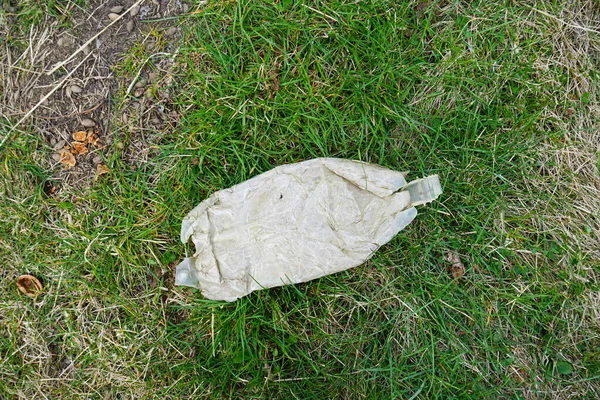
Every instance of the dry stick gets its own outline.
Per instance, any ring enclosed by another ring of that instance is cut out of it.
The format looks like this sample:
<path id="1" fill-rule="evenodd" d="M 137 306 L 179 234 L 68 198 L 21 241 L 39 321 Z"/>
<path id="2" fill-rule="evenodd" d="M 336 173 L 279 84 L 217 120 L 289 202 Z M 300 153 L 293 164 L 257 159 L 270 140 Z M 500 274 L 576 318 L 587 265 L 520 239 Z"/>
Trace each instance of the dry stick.
<path id="1" fill-rule="evenodd" d="M 47 76 L 51 74 L 61 67 L 67 63 L 75 56 L 90 44 L 98 37 L 124 16 L 129 14 L 131 9 L 132 9 L 144 1 L 142 0 L 138 0 L 138 1 L 131 6 L 131 7 L 121 14 L 113 21 L 83 44 L 73 53 L 69 57 L 63 61 L 54 66 L 50 71 L 46 72 Z"/>
<path id="2" fill-rule="evenodd" d="M 24 122 L 27 118 L 31 116 L 36 109 L 43 103 L 55 92 L 71 77 L 74 73 L 93 53 L 89 53 L 86 57 L 83 58 L 81 62 L 62 79 L 53 89 L 40 99 L 40 101 L 23 116 L 8 132 L 4 138 L 0 143 L 0 150 L 3 146 L 8 140 L 19 125 Z"/>
<path id="3" fill-rule="evenodd" d="M 304 4 L 302 4 L 303 6 L 304 7 L 320 15 L 330 19 L 336 22 L 337 23 L 339 23 L 339 21 L 335 18 L 328 15 L 318 10 Z"/>
<path id="4" fill-rule="evenodd" d="M 74 112 L 73 112 L 65 116 L 55 117 L 49 117 L 37 116 L 37 118 L 54 121 L 59 120 L 67 120 L 76 116 L 88 114 L 96 110 L 106 102 L 106 99 L 104 99 L 91 108 L 82 111 Z"/>

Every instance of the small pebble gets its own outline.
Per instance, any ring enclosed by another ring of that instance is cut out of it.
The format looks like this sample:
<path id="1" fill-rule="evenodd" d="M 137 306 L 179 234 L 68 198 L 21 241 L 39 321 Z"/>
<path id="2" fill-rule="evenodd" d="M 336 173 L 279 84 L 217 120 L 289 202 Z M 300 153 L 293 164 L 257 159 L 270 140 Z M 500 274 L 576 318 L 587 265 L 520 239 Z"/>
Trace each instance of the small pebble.
<path id="1" fill-rule="evenodd" d="M 120 11 L 122 11 L 124 7 L 122 6 L 115 6 L 111 8 L 110 9 L 111 13 L 116 13 L 118 14 L 122 12 Z"/>
<path id="2" fill-rule="evenodd" d="M 89 47 L 89 45 L 86 45 L 82 50 L 85 55 L 88 55 L 91 51 Z"/>
<path id="3" fill-rule="evenodd" d="M 153 71 L 148 74 L 148 78 L 150 82 L 155 82 L 158 77 L 158 72 Z"/>
<path id="4" fill-rule="evenodd" d="M 139 98 L 140 97 L 144 94 L 144 88 L 137 88 L 134 92 L 134 96 Z"/>
<path id="5" fill-rule="evenodd" d="M 161 123 L 160 119 L 159 119 L 155 117 L 153 118 L 149 121 L 155 125 L 159 125 Z"/>
<path id="6" fill-rule="evenodd" d="M 132 17 L 138 14 L 140 10 L 140 7 L 141 6 L 137 5 L 135 6 L 130 10 L 130 14 Z"/>
<path id="7" fill-rule="evenodd" d="M 135 86 L 136 88 L 140 88 L 146 86 L 147 81 L 146 80 L 142 78 L 143 79 L 139 79 L 136 83 Z"/>
<path id="8" fill-rule="evenodd" d="M 148 99 L 152 99 L 154 96 L 151 90 L 148 90 L 147 92 L 146 90 L 145 97 Z"/>
<path id="9" fill-rule="evenodd" d="M 178 28 L 176 27 L 171 27 L 166 31 L 166 35 L 171 36 L 175 35 L 178 31 Z"/>
<path id="10" fill-rule="evenodd" d="M 100 164 L 102 161 L 102 157 L 100 155 L 93 157 L 93 163 L 96 164 Z"/>
<path id="11" fill-rule="evenodd" d="M 50 137 L 50 143 L 52 146 L 56 145 L 57 141 L 53 136 L 51 139 Z"/>
<path id="12" fill-rule="evenodd" d="M 84 127 L 93 127 L 97 124 L 94 121 L 88 118 L 86 118 L 82 120 L 81 123 Z"/>
<path id="13" fill-rule="evenodd" d="M 111 21 L 115 21 L 116 20 L 120 17 L 119 14 L 114 13 L 110 13 L 109 12 L 108 17 Z"/>
<path id="14" fill-rule="evenodd" d="M 61 155 L 57 153 L 53 153 L 52 155 L 52 159 L 57 162 L 59 162 L 61 158 Z"/>
<path id="15" fill-rule="evenodd" d="M 82 88 L 77 85 L 72 85 L 70 88 L 72 93 L 80 93 L 84 90 Z"/>
<path id="16" fill-rule="evenodd" d="M 134 24 L 132 20 L 131 20 L 127 22 L 126 27 L 127 32 L 130 33 L 132 32 L 134 28 Z"/>
<path id="17" fill-rule="evenodd" d="M 66 141 L 64 140 L 60 140 L 53 146 L 54 150 L 58 150 L 62 149 L 66 145 Z"/>
<path id="18" fill-rule="evenodd" d="M 140 107 L 140 103 L 138 102 L 134 102 L 130 105 L 136 110 L 138 110 Z"/>
<path id="19" fill-rule="evenodd" d="M 64 42 L 64 38 L 59 38 L 57 42 L 57 45 L 61 47 L 65 44 Z"/>
<path id="20" fill-rule="evenodd" d="M 197 165 L 199 164 L 199 159 L 196 157 L 194 157 L 191 161 L 192 165 L 196 166 Z"/>
<path id="21" fill-rule="evenodd" d="M 118 142 L 117 144 L 117 148 L 120 150 L 124 149 L 125 146 L 124 145 L 122 142 Z"/>
<path id="22" fill-rule="evenodd" d="M 125 113 L 123 113 L 121 117 L 121 121 L 123 124 L 127 124 L 128 122 L 128 115 Z"/>

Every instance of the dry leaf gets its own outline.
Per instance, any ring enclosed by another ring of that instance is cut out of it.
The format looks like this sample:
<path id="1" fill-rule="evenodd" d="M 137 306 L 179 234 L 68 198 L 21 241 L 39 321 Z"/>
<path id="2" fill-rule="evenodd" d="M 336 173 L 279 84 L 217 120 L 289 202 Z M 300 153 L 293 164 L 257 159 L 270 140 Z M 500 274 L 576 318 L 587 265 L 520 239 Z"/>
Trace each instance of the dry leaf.
<path id="1" fill-rule="evenodd" d="M 106 165 L 102 164 L 98 164 L 96 174 L 97 172 L 97 177 L 107 174 L 111 171 L 110 170 Z"/>
<path id="2" fill-rule="evenodd" d="M 84 154 L 88 152 L 88 150 L 85 144 L 80 142 L 72 142 L 71 144 L 72 148 L 71 152 L 75 155 L 79 155 Z"/>
<path id="3" fill-rule="evenodd" d="M 447 252 L 445 258 L 444 256 L 445 261 L 450 262 L 452 265 L 448 267 L 448 271 L 454 279 L 458 279 L 462 277 L 465 273 L 464 265 L 462 263 L 459 255 L 453 252 Z"/>
<path id="4" fill-rule="evenodd" d="M 93 145 L 97 145 L 98 143 L 98 137 L 96 133 L 92 130 L 89 130 L 87 134 L 87 142 Z"/>
<path id="5" fill-rule="evenodd" d="M 106 147 L 106 145 L 101 139 L 97 139 L 94 144 L 97 148 L 101 149 L 105 147 Z"/>
<path id="6" fill-rule="evenodd" d="M 42 284 L 38 279 L 33 276 L 29 275 L 22 275 L 17 278 L 16 284 L 19 290 L 24 294 L 30 297 L 35 297 L 41 292 L 42 288 Z"/>
<path id="7" fill-rule="evenodd" d="M 87 137 L 87 133 L 84 131 L 76 131 L 78 132 L 74 132 L 72 136 L 75 141 L 81 142 L 85 142 Z"/>
<path id="8" fill-rule="evenodd" d="M 60 161 L 65 167 L 65 169 L 69 169 L 74 167 L 76 163 L 76 161 L 74 155 L 66 148 L 64 148 L 59 151 L 60 157 Z"/>

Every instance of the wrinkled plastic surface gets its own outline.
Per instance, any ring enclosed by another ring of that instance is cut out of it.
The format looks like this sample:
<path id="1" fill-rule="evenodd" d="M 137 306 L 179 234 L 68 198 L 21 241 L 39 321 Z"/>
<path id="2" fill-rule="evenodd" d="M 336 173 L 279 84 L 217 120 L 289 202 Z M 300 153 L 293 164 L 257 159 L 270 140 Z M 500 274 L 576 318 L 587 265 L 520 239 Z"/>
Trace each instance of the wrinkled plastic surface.
<path id="1" fill-rule="evenodd" d="M 208 299 L 232 301 L 260 289 L 304 282 L 360 265 L 370 258 L 378 248 L 386 243 L 411 222 L 417 214 L 415 206 L 435 200 L 442 192 L 437 175 L 407 183 L 402 173 L 371 164 L 342 159 L 318 158 L 299 163 L 280 166 L 233 187 L 214 193 L 190 212 L 182 221 L 181 240 L 184 244 L 191 238 L 197 250 L 193 256 L 185 259 L 177 266 L 176 284 L 199 288 Z"/>

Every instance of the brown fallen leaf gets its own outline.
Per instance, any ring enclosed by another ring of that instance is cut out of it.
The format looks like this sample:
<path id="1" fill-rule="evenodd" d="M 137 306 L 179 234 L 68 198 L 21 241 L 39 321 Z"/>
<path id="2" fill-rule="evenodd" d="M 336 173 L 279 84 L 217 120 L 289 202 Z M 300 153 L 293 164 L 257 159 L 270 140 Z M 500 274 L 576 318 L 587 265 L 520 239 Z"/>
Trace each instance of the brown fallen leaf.
<path id="1" fill-rule="evenodd" d="M 87 139 L 87 143 L 94 145 L 98 145 L 98 137 L 96 133 L 92 130 L 88 130 L 87 136 L 86 141 Z"/>
<path id="2" fill-rule="evenodd" d="M 75 141 L 81 142 L 85 142 L 87 137 L 87 133 L 84 131 L 77 131 L 72 134 L 72 136 Z"/>
<path id="3" fill-rule="evenodd" d="M 76 161 L 74 155 L 66 148 L 64 148 L 59 151 L 60 157 L 60 162 L 64 165 L 65 169 L 69 169 L 74 167 L 76 165 Z"/>
<path id="4" fill-rule="evenodd" d="M 17 278 L 16 284 L 19 290 L 25 295 L 30 297 L 34 297 L 38 295 L 42 290 L 42 285 L 40 281 L 35 277 L 31 275 L 22 275 Z"/>
<path id="5" fill-rule="evenodd" d="M 106 174 L 110 173 L 110 170 L 106 165 L 102 164 L 98 164 L 97 167 L 97 172 L 96 170 L 97 175 L 96 179 L 101 176 Z"/>
<path id="6" fill-rule="evenodd" d="M 444 259 L 452 265 L 447 268 L 453 279 L 457 280 L 463 276 L 464 276 L 465 272 L 464 266 L 461 260 L 459 255 L 453 252 L 448 251 Z"/>
<path id="7" fill-rule="evenodd" d="M 71 153 L 74 155 L 80 155 L 85 154 L 89 151 L 88 150 L 87 146 L 83 143 L 79 142 L 72 142 L 71 144 L 72 148 Z"/>

